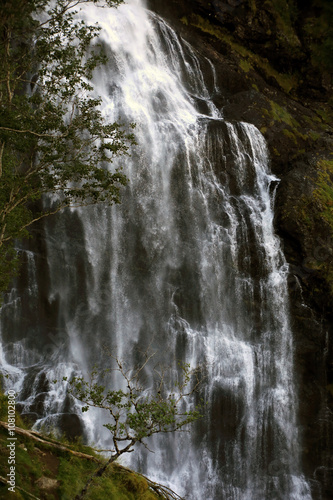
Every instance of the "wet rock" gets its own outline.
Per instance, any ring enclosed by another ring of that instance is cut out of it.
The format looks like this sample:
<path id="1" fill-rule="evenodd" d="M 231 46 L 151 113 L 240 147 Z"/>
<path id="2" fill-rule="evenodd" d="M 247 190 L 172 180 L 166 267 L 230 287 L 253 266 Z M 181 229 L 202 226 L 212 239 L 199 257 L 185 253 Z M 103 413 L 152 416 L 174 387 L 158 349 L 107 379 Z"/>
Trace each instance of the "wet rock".
<path id="1" fill-rule="evenodd" d="M 74 440 L 83 435 L 84 433 L 84 429 L 82 423 L 80 419 L 77 415 L 73 413 L 69 414 L 64 413 L 58 416 L 58 425 L 61 430 L 69 440 Z"/>
<path id="2" fill-rule="evenodd" d="M 39 417 L 37 413 L 35 412 L 23 412 L 21 415 L 25 422 L 26 422 L 31 426 L 37 421 Z"/>
<path id="3" fill-rule="evenodd" d="M 290 2 L 279 1 L 279 6 L 284 5 L 283 19 L 275 1 L 259 0 L 248 1 L 238 0 L 171 0 L 167 2 L 148 0 L 151 8 L 171 20 L 183 37 L 190 41 L 201 55 L 210 59 L 214 63 L 219 91 L 214 95 L 215 103 L 228 121 L 248 121 L 260 129 L 267 141 L 271 159 L 271 169 L 281 180 L 277 189 L 275 226 L 282 242 L 287 260 L 290 266 L 289 289 L 291 301 L 291 318 L 294 334 L 295 360 L 300 406 L 298 411 L 302 446 L 302 464 L 307 478 L 311 485 L 313 498 L 325 500 L 332 497 L 331 462 L 333 435 L 333 396 L 329 389 L 333 386 L 333 262 L 333 228 L 325 218 L 317 196 L 318 179 L 327 173 L 325 193 L 333 192 L 333 180 L 326 171 L 321 173 L 320 159 L 327 159 L 333 149 L 329 99 L 333 87 L 323 68 L 313 65 L 314 59 L 310 57 L 313 41 L 304 28 L 309 19 L 313 26 L 322 13 L 311 0 L 297 2 L 298 11 L 290 11 Z M 231 161 L 226 152 L 225 157 L 216 162 L 218 179 L 223 183 L 226 176 L 232 176 L 227 166 Z M 237 194 L 237 177 L 231 184 Z M 211 129 L 217 128 L 226 136 L 221 127 L 212 123 Z"/>

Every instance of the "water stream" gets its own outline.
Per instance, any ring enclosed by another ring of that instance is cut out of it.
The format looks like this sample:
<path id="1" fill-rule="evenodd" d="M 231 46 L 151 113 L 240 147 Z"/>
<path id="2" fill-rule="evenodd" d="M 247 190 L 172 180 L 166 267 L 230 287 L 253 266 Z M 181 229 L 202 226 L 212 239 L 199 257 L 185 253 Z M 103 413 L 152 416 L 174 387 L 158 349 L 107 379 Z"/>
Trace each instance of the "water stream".
<path id="1" fill-rule="evenodd" d="M 35 427 L 59 425 L 80 409 L 70 404 L 63 383 L 51 383 L 63 376 L 87 370 L 100 359 L 105 341 L 119 356 L 130 361 L 134 347 L 151 345 L 170 366 L 178 359 L 204 367 L 206 378 L 202 393 L 206 404 L 204 419 L 192 427 L 191 432 L 156 438 L 149 444 L 155 453 L 140 448 L 131 458 L 129 464 L 192 500 L 311 500 L 309 488 L 300 471 L 298 455 L 297 406 L 293 367 L 293 341 L 289 318 L 287 284 L 288 268 L 273 228 L 274 190 L 278 181 L 270 172 L 268 155 L 264 139 L 254 126 L 244 123 L 227 123 L 209 96 L 219 91 L 214 69 L 209 61 L 201 57 L 162 19 L 145 9 L 140 1 L 133 0 L 116 10 L 86 6 L 81 14 L 89 22 L 97 22 L 103 27 L 100 38 L 110 62 L 95 74 L 95 90 L 103 99 L 103 114 L 111 121 L 135 122 L 138 146 L 123 164 L 130 181 L 124 192 L 121 206 L 73 210 L 45 222 L 42 252 L 23 249 L 25 260 L 24 286 L 16 285 L 6 299 L 1 312 L 2 349 L 0 353 L 4 370 L 10 375 L 7 384 L 17 388 L 24 412 L 34 416 Z M 88 412 L 83 419 L 84 431 L 93 442 L 106 440 L 98 413 Z"/>

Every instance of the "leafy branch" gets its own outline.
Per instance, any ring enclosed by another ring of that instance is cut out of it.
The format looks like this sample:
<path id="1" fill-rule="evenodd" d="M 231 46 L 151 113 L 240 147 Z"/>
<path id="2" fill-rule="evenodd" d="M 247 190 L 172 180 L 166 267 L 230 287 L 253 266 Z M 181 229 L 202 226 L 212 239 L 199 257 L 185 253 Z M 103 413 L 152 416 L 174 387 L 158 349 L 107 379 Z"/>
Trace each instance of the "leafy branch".
<path id="1" fill-rule="evenodd" d="M 12 273 L 6 264 L 13 261 L 14 239 L 28 237 L 27 229 L 36 222 L 65 208 L 92 205 L 100 203 L 112 204 L 120 202 L 121 190 L 127 183 L 127 178 L 120 167 L 114 168 L 112 164 L 115 157 L 126 157 L 135 143 L 133 132 L 134 124 L 109 123 L 101 113 L 101 99 L 93 94 L 92 76 L 96 68 L 106 63 L 107 59 L 98 41 L 100 26 L 90 25 L 79 19 L 77 8 L 89 0 L 58 0 L 54 3 L 47 0 L 18 0 L 14 6 L 12 2 L 5 2 L 0 5 L 0 55 L 2 63 L 0 70 L 0 261 L 3 266 L 3 277 L 8 276 L 0 284 L 2 290 L 7 285 Z M 107 8 L 120 6 L 122 0 L 90 1 Z M 43 195 L 56 194 L 56 201 L 51 206 L 43 204 Z"/>
<path id="2" fill-rule="evenodd" d="M 151 367 L 155 354 L 150 351 L 146 351 L 140 364 L 134 369 L 127 367 L 126 363 L 108 351 L 109 360 L 114 364 L 112 370 L 106 370 L 101 374 L 97 368 L 93 369 L 87 381 L 84 377 L 73 377 L 68 384 L 68 391 L 77 400 L 83 404 L 82 411 L 87 411 L 92 407 L 107 410 L 109 414 L 109 421 L 103 425 L 111 432 L 113 448 L 108 450 L 110 456 L 107 462 L 98 468 L 88 480 L 81 493 L 76 496 L 76 500 L 82 499 L 94 479 L 103 475 L 108 466 L 118 459 L 123 454 L 133 452 L 136 445 L 141 444 L 149 450 L 147 440 L 155 434 L 181 431 L 201 417 L 201 405 L 188 410 L 185 401 L 197 391 L 202 381 L 201 370 L 197 368 L 192 370 L 189 364 L 179 362 L 178 367 L 179 376 L 174 383 L 174 391 L 170 391 L 169 387 L 170 379 L 167 375 L 169 370 L 156 366 Z M 102 381 L 110 371 L 116 371 L 120 376 L 124 388 L 114 389 L 108 389 Z M 145 388 L 142 384 L 143 373 L 148 367 L 155 374 L 153 387 Z"/>

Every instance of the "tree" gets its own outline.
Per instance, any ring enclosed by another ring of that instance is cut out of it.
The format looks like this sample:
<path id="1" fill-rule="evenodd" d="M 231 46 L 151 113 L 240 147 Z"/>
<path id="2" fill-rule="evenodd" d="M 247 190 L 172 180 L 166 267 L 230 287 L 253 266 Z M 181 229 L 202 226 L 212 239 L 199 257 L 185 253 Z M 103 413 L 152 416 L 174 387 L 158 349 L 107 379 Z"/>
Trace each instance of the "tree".
<path id="1" fill-rule="evenodd" d="M 82 411 L 88 411 L 91 406 L 109 411 L 109 421 L 103 425 L 110 431 L 114 448 L 109 450 L 110 456 L 106 463 L 99 467 L 89 479 L 80 494 L 76 495 L 76 500 L 82 499 L 85 495 L 94 478 L 102 476 L 108 466 L 124 454 L 132 452 L 138 444 L 142 444 L 150 451 L 147 445 L 147 439 L 155 434 L 175 432 L 181 430 L 201 417 L 200 405 L 190 410 L 186 409 L 185 400 L 197 390 L 201 382 L 200 369 L 192 369 L 188 363 L 179 363 L 178 378 L 174 384 L 175 392 L 170 392 L 167 387 L 167 370 L 156 366 L 152 368 L 155 375 L 155 386 L 145 389 L 141 382 L 144 372 L 151 364 L 155 354 L 147 351 L 143 354 L 143 359 L 135 369 L 130 369 L 125 362 L 119 359 L 110 352 L 108 353 L 115 366 L 111 369 L 118 371 L 126 388 L 114 390 L 107 389 L 101 380 L 110 370 L 105 370 L 102 374 L 98 369 L 94 368 L 88 381 L 83 377 L 73 377 L 69 382 L 69 392 L 72 396 L 83 404 Z"/>
<path id="2" fill-rule="evenodd" d="M 28 236 L 27 228 L 36 221 L 67 207 L 84 206 L 103 202 L 110 204 L 120 202 L 120 187 L 126 184 L 127 179 L 120 169 L 111 169 L 110 164 L 115 156 L 128 154 L 129 147 L 135 143 L 133 134 L 123 127 L 119 123 L 106 123 L 100 109 L 101 99 L 93 94 L 91 80 L 95 67 L 106 62 L 106 58 L 96 38 L 100 30 L 98 26 L 90 26 L 76 18 L 74 7 L 89 0 L 58 0 L 49 7 L 49 0 L 6 0 L 0 4 L 0 245 L 0 289 L 4 289 L 11 278 L 16 265 L 14 246 L 14 239 Z M 105 0 L 104 7 L 117 7 L 123 0 Z M 41 198 L 47 194 L 53 194 L 53 203 L 43 204 Z M 98 5 L 97 0 L 90 1 Z"/>

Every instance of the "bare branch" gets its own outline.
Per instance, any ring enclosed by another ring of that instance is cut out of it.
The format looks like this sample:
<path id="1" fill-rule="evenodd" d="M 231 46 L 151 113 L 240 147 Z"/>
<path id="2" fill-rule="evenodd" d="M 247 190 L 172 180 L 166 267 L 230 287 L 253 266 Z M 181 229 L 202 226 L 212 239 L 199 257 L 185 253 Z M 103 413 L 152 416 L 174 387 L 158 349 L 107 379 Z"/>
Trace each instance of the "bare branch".
<path id="1" fill-rule="evenodd" d="M 28 437 L 46 446 L 52 447 L 69 453 L 78 457 L 87 459 L 95 462 L 100 463 L 100 460 L 92 455 L 90 455 L 73 450 L 68 447 L 58 443 L 57 441 L 43 436 L 40 434 L 33 431 L 26 430 L 19 427 L 15 427 L 15 433 L 23 436 Z M 0 426 L 8 430 L 8 423 L 0 421 Z"/>
<path id="2" fill-rule="evenodd" d="M 23 130 L 15 129 L 7 127 L 0 127 L 0 130 L 10 131 L 11 132 L 18 133 L 22 133 L 26 134 L 27 133 L 41 138 L 45 137 L 57 139 L 59 138 L 66 137 L 66 135 L 64 134 L 57 134 L 59 135 L 53 134 L 43 134 L 39 133 L 29 130 Z"/>

